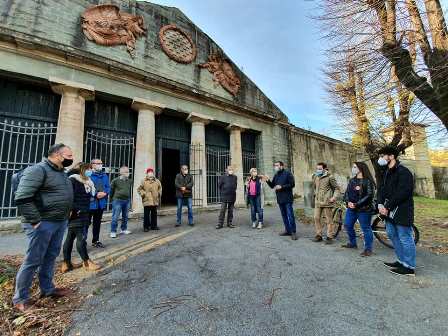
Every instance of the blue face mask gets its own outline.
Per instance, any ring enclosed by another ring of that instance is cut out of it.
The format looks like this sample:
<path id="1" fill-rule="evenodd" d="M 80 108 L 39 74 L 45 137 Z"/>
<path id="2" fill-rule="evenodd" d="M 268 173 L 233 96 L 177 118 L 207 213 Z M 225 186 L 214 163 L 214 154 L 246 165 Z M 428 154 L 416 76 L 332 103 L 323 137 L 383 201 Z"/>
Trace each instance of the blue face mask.
<path id="1" fill-rule="evenodd" d="M 318 176 L 322 176 L 324 172 L 323 170 L 316 170 L 315 174 Z"/>
<path id="2" fill-rule="evenodd" d="M 91 170 L 86 170 L 85 173 L 86 178 L 87 177 L 91 177 L 93 173 Z"/>

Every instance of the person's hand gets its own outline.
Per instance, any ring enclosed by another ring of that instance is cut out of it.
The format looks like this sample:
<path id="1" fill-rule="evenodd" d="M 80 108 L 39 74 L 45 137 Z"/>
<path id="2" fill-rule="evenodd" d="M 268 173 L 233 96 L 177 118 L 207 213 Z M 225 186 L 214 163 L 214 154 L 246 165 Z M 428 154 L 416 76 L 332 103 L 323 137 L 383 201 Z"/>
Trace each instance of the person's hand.
<path id="1" fill-rule="evenodd" d="M 180 189 L 183 191 L 187 190 L 186 189 L 186 187 L 181 187 Z"/>
<path id="2" fill-rule="evenodd" d="M 355 204 L 351 202 L 348 202 L 348 206 L 349 208 L 354 209 L 355 208 Z"/>
<path id="3" fill-rule="evenodd" d="M 97 194 L 97 198 L 100 199 L 104 198 L 107 194 L 104 192 L 98 192 Z"/>
<path id="4" fill-rule="evenodd" d="M 270 180 L 270 177 L 267 175 L 262 175 L 263 180 L 266 181 Z"/>
<path id="5" fill-rule="evenodd" d="M 334 203 L 336 201 L 335 197 L 331 197 L 329 200 L 330 203 Z"/>
<path id="6" fill-rule="evenodd" d="M 281 185 L 277 185 L 274 187 L 274 191 L 275 189 L 276 191 L 282 189 L 282 186 Z"/>
<path id="7" fill-rule="evenodd" d="M 38 227 L 39 227 L 41 223 L 39 222 L 37 223 L 31 224 L 31 225 L 35 231 Z"/>
<path id="8" fill-rule="evenodd" d="M 383 207 L 379 208 L 379 211 L 381 215 L 386 216 L 387 216 L 389 212 L 388 209 L 387 209 Z"/>

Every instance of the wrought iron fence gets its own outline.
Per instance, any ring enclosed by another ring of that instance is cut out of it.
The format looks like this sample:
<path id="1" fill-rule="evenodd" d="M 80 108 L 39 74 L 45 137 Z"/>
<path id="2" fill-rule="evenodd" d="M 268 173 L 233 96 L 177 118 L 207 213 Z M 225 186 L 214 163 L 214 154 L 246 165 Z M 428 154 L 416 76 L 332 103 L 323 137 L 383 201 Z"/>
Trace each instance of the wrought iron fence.
<path id="1" fill-rule="evenodd" d="M 220 176 L 222 176 L 225 172 L 226 167 L 230 164 L 231 159 L 229 150 L 215 147 L 207 146 L 206 149 L 207 173 L 207 204 L 215 204 L 220 202 L 221 198 L 218 185 Z"/>
<path id="2" fill-rule="evenodd" d="M 190 151 L 189 155 L 190 159 L 190 173 L 193 177 L 194 184 L 193 191 L 193 199 L 192 197 L 193 206 L 203 206 L 204 187 L 203 178 L 203 169 L 202 171 L 204 156 L 204 147 L 199 144 L 190 145 Z"/>
<path id="3" fill-rule="evenodd" d="M 31 165 L 40 162 L 47 154 L 48 149 L 54 142 L 57 128 L 55 123 L 50 123 L 26 121 L 19 121 L 11 119 L 3 119 L 0 123 L 0 137 L 1 141 L 0 146 L 0 219 L 13 218 L 17 216 L 17 212 L 16 208 L 13 204 L 13 198 L 11 186 L 11 178 L 14 173 Z"/>
<path id="4" fill-rule="evenodd" d="M 101 131 L 92 129 L 86 131 L 85 137 L 84 158 L 84 162 L 89 162 L 94 159 L 101 159 L 104 165 L 105 171 L 108 175 L 110 181 L 119 176 L 119 171 L 120 167 L 125 166 L 129 167 L 130 177 L 133 178 L 135 147 L 135 136 L 132 134 L 123 134 L 112 132 Z M 107 210 L 111 210 L 110 198 L 107 205 Z"/>
<path id="5" fill-rule="evenodd" d="M 244 179 L 250 176 L 250 172 L 249 172 L 251 168 L 257 168 L 257 157 L 255 153 L 256 152 L 245 151 L 244 150 L 242 154 L 243 162 L 243 175 Z"/>

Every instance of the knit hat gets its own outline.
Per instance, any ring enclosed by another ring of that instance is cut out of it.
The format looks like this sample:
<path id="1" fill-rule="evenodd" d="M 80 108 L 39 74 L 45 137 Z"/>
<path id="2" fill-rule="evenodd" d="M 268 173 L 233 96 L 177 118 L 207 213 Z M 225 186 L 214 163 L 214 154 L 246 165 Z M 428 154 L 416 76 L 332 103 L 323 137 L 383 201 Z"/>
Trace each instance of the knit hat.
<path id="1" fill-rule="evenodd" d="M 147 168 L 146 171 L 147 174 L 151 172 L 154 173 L 154 169 L 152 168 Z"/>

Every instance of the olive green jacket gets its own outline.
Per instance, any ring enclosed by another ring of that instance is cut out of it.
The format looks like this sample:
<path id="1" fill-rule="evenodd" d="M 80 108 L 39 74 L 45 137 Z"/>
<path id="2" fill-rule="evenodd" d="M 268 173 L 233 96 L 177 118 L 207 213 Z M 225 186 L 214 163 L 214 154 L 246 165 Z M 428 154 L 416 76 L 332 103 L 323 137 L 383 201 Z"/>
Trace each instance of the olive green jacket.
<path id="1" fill-rule="evenodd" d="M 312 178 L 313 180 L 314 187 L 315 207 L 331 207 L 335 205 L 329 201 L 331 198 L 335 198 L 339 197 L 340 193 L 340 188 L 335 178 L 328 172 L 321 176 L 318 176 L 314 174 Z"/>

